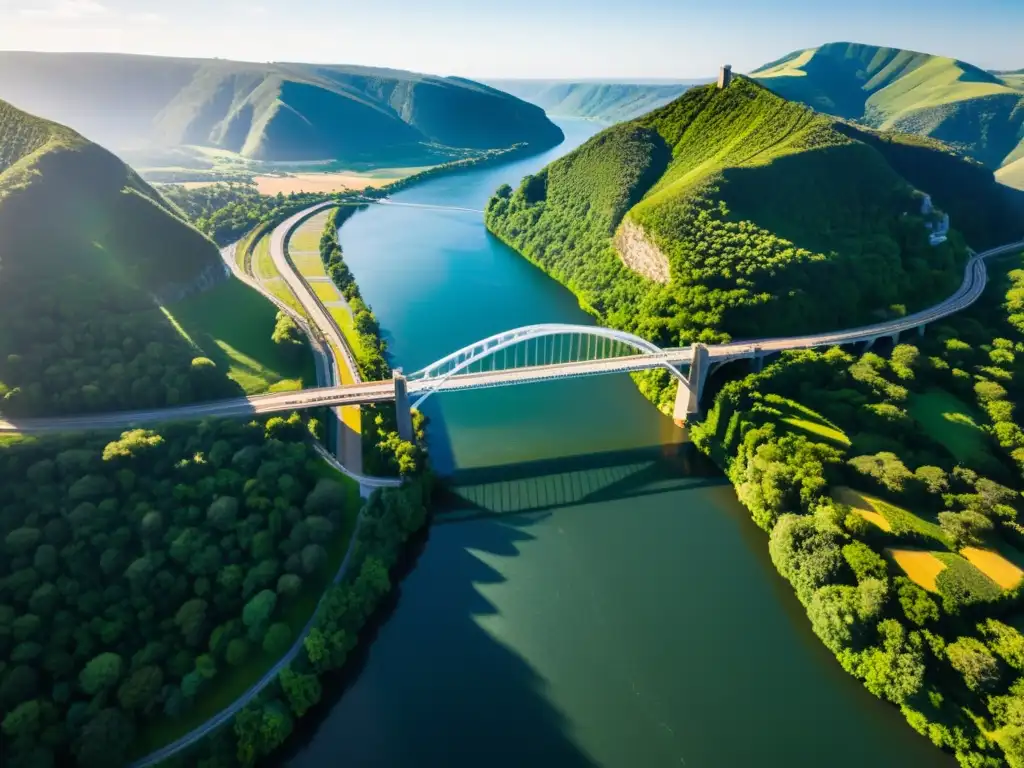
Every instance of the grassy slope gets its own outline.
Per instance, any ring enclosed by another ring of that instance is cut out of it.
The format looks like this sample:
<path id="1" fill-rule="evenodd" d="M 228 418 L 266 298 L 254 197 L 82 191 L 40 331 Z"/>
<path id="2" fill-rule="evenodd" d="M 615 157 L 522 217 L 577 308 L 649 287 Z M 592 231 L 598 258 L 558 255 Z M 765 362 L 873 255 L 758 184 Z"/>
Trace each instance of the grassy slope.
<path id="1" fill-rule="evenodd" d="M 276 320 L 277 309 L 258 293 L 239 281 L 233 280 L 221 284 L 211 290 L 188 298 L 166 308 L 185 334 L 234 381 L 248 394 L 299 389 L 316 385 L 315 368 L 308 348 L 300 358 L 288 357 L 271 339 Z"/>
<path id="2" fill-rule="evenodd" d="M 504 147 L 523 142 L 549 147 L 561 139 L 561 133 L 537 107 L 473 81 L 374 68 L 301 64 L 255 64 L 215 60 L 193 60 L 94 54 L 52 54 L 0 52 L 0 98 L 10 98 L 23 107 L 68 123 L 99 139 L 120 145 L 156 142 L 165 145 L 196 144 L 224 149 L 262 160 L 377 159 L 413 160 L 426 154 L 425 143 L 479 150 Z M 108 114 L 125 115 L 111 126 Z"/>
<path id="3" fill-rule="evenodd" d="M 0 358 L 25 349 L 27 334 L 16 333 L 23 323 L 33 323 L 34 307 L 60 306 L 66 323 L 92 323 L 97 316 L 132 306 L 143 313 L 139 319 L 173 350 L 168 359 L 179 359 L 184 369 L 197 354 L 210 357 L 244 393 L 297 388 L 315 381 L 311 357 L 287 359 L 270 339 L 277 315 L 273 306 L 235 280 L 158 309 L 150 296 L 171 285 L 187 284 L 201 271 L 221 265 L 214 245 L 181 219 L 165 201 L 117 158 L 67 128 L 30 116 L 0 101 L 0 247 L 0 330 Z M 5 380 L 5 367 L 0 361 L 0 384 Z"/>
<path id="4" fill-rule="evenodd" d="M 560 81 L 548 80 L 495 80 L 490 82 L 494 87 L 541 107 L 550 115 L 595 119 L 611 123 L 629 120 L 663 105 L 676 98 L 696 83 L 647 84 Z"/>
<path id="5" fill-rule="evenodd" d="M 987 446 L 986 436 L 979 425 L 985 419 L 974 413 L 973 409 L 948 392 L 933 388 L 926 393 L 912 395 L 909 402 L 909 413 L 922 427 L 928 436 L 948 449 L 958 461 L 968 466 L 975 466 L 979 460 L 993 460 Z"/>
<path id="6" fill-rule="evenodd" d="M 873 316 L 871 311 L 902 300 L 906 286 L 937 298 L 959 283 L 957 255 L 942 248 L 922 250 L 928 257 L 924 280 L 913 280 L 901 262 L 900 247 L 891 242 L 901 214 L 915 209 L 911 186 L 889 163 L 890 147 L 881 148 L 839 130 L 833 121 L 741 78 L 724 92 L 711 87 L 694 88 L 673 103 L 638 120 L 610 128 L 524 183 L 512 196 L 491 199 L 486 220 L 493 231 L 576 292 L 580 299 L 611 323 L 668 344 L 695 338 L 706 327 L 738 336 L 834 327 Z M 610 241 L 624 217 L 641 225 L 669 260 L 672 280 L 663 288 L 623 268 Z M 820 285 L 844 285 L 843 296 L 821 294 Z M 930 162 L 938 162 L 940 153 L 921 147 Z M 942 206 L 953 196 L 933 195 Z M 927 170 L 929 163 L 915 156 L 915 163 Z"/>
<path id="7" fill-rule="evenodd" d="M 1024 156 L 1001 168 L 996 173 L 996 178 L 1002 183 L 1008 186 L 1019 190 L 1024 191 Z"/>
<path id="8" fill-rule="evenodd" d="M 793 53 L 754 72 L 752 76 L 788 99 L 801 101 L 823 111 L 845 118 L 860 120 L 874 127 L 930 136 L 958 146 L 993 169 L 1024 153 L 1024 97 L 1016 80 L 1006 80 L 961 61 L 910 51 L 847 43 L 834 43 Z"/>

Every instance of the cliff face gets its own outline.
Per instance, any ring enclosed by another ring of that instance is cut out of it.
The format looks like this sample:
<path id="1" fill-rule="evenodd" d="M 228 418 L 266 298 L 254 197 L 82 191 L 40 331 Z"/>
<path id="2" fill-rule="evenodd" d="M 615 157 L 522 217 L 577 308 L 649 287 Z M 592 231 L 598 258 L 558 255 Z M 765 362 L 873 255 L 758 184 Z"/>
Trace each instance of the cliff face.
<path id="1" fill-rule="evenodd" d="M 636 273 L 661 284 L 668 284 L 670 277 L 669 261 L 666 255 L 654 244 L 649 240 L 641 226 L 626 218 L 616 233 L 614 240 L 615 249 L 625 265 Z"/>

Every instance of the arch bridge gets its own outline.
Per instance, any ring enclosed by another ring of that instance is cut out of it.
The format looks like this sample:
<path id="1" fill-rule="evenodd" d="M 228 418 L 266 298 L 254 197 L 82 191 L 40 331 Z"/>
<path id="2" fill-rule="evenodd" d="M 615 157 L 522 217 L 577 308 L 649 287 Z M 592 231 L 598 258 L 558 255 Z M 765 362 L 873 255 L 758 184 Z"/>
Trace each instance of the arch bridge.
<path id="1" fill-rule="evenodd" d="M 602 327 L 562 324 L 540 324 L 504 331 L 464 347 L 407 376 L 396 370 L 393 381 L 377 381 L 262 395 L 144 411 L 107 413 L 81 416 L 0 421 L 0 431 L 26 432 L 128 428 L 148 423 L 209 417 L 240 417 L 314 407 L 395 401 L 400 433 L 405 440 L 412 437 L 411 410 L 438 393 L 662 368 L 679 382 L 673 416 L 679 424 L 698 412 L 707 375 L 713 368 L 739 359 L 750 359 L 758 370 L 766 356 L 785 350 L 857 344 L 866 349 L 882 337 L 897 342 L 901 333 L 915 329 L 922 334 L 926 325 L 970 306 L 983 292 L 987 278 L 985 258 L 1024 250 L 1024 241 L 972 255 L 959 288 L 944 301 L 918 313 L 877 324 L 833 332 L 802 336 L 758 339 L 714 345 L 693 344 L 687 347 L 660 348 L 651 342 L 627 332 Z"/>

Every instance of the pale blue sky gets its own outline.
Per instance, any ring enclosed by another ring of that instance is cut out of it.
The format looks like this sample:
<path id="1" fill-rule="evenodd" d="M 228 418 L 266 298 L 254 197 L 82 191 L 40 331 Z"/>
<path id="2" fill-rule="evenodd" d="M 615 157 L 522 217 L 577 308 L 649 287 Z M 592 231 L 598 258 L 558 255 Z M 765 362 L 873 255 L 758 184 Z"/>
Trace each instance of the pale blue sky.
<path id="1" fill-rule="evenodd" d="M 293 0 L 289 2 L 221 0 L 0 0 L 0 49 L 104 51 L 229 58 L 256 61 L 281 60 L 376 65 L 482 78 L 497 77 L 683 78 L 709 76 L 725 61 L 744 72 L 793 50 L 832 41 L 848 40 L 915 49 L 960 58 L 987 68 L 1023 68 L 1024 0 L 729 0 L 721 2 L 686 0 L 420 0 Z"/>

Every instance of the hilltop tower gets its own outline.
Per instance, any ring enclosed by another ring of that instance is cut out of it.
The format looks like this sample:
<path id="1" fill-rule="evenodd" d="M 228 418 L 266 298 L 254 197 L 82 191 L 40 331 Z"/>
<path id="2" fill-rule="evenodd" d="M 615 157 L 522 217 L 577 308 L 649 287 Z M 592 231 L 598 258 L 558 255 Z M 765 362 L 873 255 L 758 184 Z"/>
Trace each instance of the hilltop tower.
<path id="1" fill-rule="evenodd" d="M 728 64 L 721 66 L 718 82 L 718 89 L 726 89 L 730 84 L 732 80 L 732 66 Z"/>

